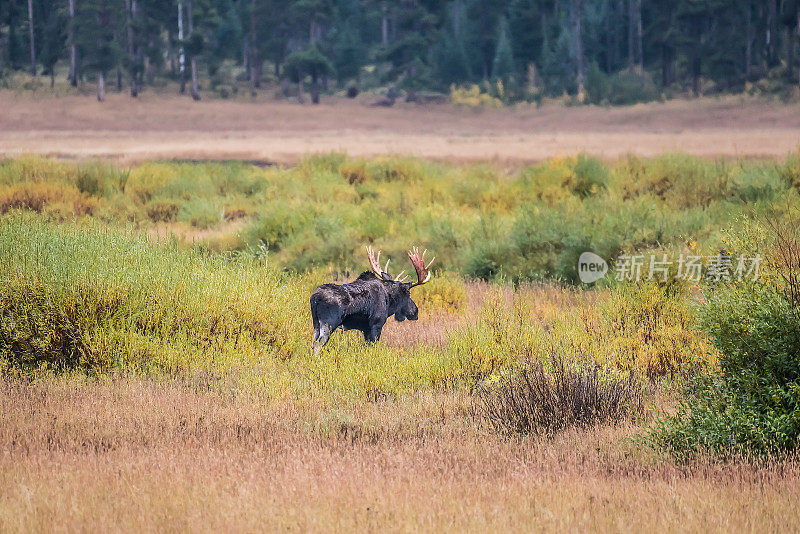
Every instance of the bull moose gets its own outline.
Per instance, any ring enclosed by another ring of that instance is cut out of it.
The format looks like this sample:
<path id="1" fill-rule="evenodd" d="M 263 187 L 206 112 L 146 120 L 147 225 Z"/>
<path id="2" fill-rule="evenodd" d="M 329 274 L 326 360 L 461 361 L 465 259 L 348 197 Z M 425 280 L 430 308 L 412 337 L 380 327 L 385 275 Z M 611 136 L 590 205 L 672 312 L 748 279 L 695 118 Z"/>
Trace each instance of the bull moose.
<path id="1" fill-rule="evenodd" d="M 416 246 L 408 252 L 408 256 L 417 274 L 417 282 L 406 282 L 408 277 L 404 270 L 394 278 L 388 273 L 389 259 L 382 269 L 380 265 L 380 251 L 375 255 L 371 247 L 367 245 L 366 249 L 371 271 L 365 271 L 352 282 L 344 284 L 323 284 L 316 288 L 310 298 L 311 312 L 314 330 L 313 348 L 316 356 L 328 340 L 332 332 L 340 326 L 345 330 L 355 329 L 362 332 L 367 343 L 373 343 L 379 340 L 383 326 L 392 314 L 399 323 L 406 319 L 418 320 L 418 308 L 411 298 L 410 291 L 413 287 L 427 283 L 431 276 L 430 267 L 435 257 L 426 266 L 424 257 L 427 250 L 420 253 Z"/>

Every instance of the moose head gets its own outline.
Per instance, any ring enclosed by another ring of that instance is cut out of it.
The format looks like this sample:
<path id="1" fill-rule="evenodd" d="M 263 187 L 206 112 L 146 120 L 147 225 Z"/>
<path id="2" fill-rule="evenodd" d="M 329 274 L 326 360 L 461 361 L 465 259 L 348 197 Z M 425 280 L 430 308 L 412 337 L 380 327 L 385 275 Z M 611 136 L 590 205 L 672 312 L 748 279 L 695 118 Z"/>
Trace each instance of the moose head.
<path id="1" fill-rule="evenodd" d="M 370 266 L 374 274 L 384 282 L 388 283 L 387 290 L 389 292 L 391 304 L 390 308 L 396 310 L 394 316 L 396 321 L 401 322 L 406 319 L 413 320 L 418 320 L 418 308 L 411 298 L 410 289 L 426 283 L 430 280 L 431 274 L 429 269 L 435 257 L 425 264 L 425 256 L 427 249 L 420 253 L 417 247 L 413 247 L 407 254 L 417 274 L 417 282 L 406 282 L 408 276 L 403 270 L 394 278 L 388 273 L 389 259 L 382 269 L 380 263 L 380 250 L 376 256 L 372 247 L 368 246 L 366 248 Z"/>

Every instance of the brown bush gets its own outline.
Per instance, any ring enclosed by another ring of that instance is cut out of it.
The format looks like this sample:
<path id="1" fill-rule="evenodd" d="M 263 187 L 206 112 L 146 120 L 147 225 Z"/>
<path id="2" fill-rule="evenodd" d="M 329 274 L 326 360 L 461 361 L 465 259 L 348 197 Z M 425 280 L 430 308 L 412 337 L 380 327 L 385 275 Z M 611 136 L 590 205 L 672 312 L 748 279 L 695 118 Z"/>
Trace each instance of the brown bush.
<path id="1" fill-rule="evenodd" d="M 167 201 L 157 201 L 147 206 L 146 211 L 149 219 L 155 222 L 172 222 L 176 220 L 179 211 L 179 207 L 175 202 Z"/>
<path id="2" fill-rule="evenodd" d="M 47 205 L 58 202 L 74 203 L 81 198 L 79 191 L 73 187 L 49 183 L 20 183 L 0 188 L 0 213 L 4 214 L 12 210 L 29 210 L 39 213 L 43 212 Z"/>
<path id="3" fill-rule="evenodd" d="M 247 217 L 248 213 L 242 209 L 233 209 L 225 212 L 224 216 L 225 220 L 230 221 L 238 220 Z"/>
<path id="4" fill-rule="evenodd" d="M 548 366 L 535 362 L 511 375 L 500 380 L 498 384 L 480 387 L 473 413 L 488 421 L 495 430 L 506 433 L 551 433 L 570 427 L 588 427 L 599 423 L 619 421 L 628 416 L 643 411 L 644 388 L 630 373 L 626 378 L 605 375 L 597 365 L 588 362 L 574 365 L 568 364 L 554 349 Z"/>

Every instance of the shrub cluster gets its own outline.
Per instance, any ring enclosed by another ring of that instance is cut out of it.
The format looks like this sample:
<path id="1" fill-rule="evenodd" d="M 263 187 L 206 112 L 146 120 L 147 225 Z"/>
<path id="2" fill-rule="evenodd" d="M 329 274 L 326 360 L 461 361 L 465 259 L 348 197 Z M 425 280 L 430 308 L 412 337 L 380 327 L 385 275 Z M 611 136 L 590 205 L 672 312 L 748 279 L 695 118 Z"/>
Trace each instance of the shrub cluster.
<path id="1" fill-rule="evenodd" d="M 800 276 L 798 229 L 796 221 L 787 223 L 768 222 L 733 235 L 731 241 L 738 246 L 750 248 L 751 254 L 762 253 L 767 260 L 758 279 L 747 283 L 722 283 L 707 289 L 706 298 L 699 308 L 701 323 L 711 336 L 719 352 L 719 371 L 709 375 L 702 375 L 690 384 L 676 414 L 663 417 L 650 435 L 653 442 L 670 450 L 678 457 L 687 457 L 703 450 L 727 456 L 780 454 L 796 449 L 800 439 L 800 303 L 797 299 L 797 283 Z"/>
<path id="2" fill-rule="evenodd" d="M 587 249 L 609 259 L 625 252 L 681 245 L 689 235 L 703 248 L 719 249 L 722 230 L 738 215 L 769 213 L 773 201 L 781 195 L 797 202 L 795 156 L 778 166 L 748 162 L 712 162 L 676 154 L 648 160 L 631 157 L 610 166 L 585 155 L 553 159 L 509 173 L 487 165 L 449 166 L 401 156 L 355 159 L 336 153 L 308 157 L 292 168 L 260 168 L 235 162 L 207 164 L 148 163 L 124 169 L 101 164 L 66 164 L 36 158 L 0 161 L 0 213 L 23 209 L 38 212 L 57 222 L 83 216 L 124 224 L 131 220 L 137 224 L 166 223 L 190 236 L 198 235 L 193 229 L 217 228 L 207 245 L 212 249 L 240 251 L 265 248 L 281 267 L 304 273 L 318 267 L 355 270 L 363 268 L 363 245 L 370 242 L 398 263 L 410 245 L 425 246 L 437 255 L 436 267 L 471 277 L 519 282 L 548 278 L 576 281 L 576 258 Z"/>
<path id="3" fill-rule="evenodd" d="M 631 372 L 624 378 L 612 374 L 583 358 L 572 356 L 567 360 L 554 350 L 548 363 L 534 362 L 493 383 L 484 385 L 478 390 L 474 411 L 496 430 L 506 433 L 550 433 L 574 426 L 584 427 L 600 423 L 614 422 L 626 417 L 636 415 L 643 411 L 644 389 Z"/>
<path id="4" fill-rule="evenodd" d="M 280 283 L 280 274 L 264 268 L 258 260 L 240 255 L 237 259 L 179 250 L 174 245 L 152 246 L 144 236 L 107 233 L 94 228 L 54 227 L 36 218 L 19 216 L 3 221 L 0 232 L 0 367 L 35 368 L 45 364 L 60 371 L 77 368 L 90 372 L 103 372 L 112 369 L 157 369 L 170 372 L 211 365 L 214 359 L 257 357 L 265 353 L 278 358 L 291 356 L 301 328 L 297 323 L 299 314 L 286 305 L 299 305 L 299 288 Z"/>

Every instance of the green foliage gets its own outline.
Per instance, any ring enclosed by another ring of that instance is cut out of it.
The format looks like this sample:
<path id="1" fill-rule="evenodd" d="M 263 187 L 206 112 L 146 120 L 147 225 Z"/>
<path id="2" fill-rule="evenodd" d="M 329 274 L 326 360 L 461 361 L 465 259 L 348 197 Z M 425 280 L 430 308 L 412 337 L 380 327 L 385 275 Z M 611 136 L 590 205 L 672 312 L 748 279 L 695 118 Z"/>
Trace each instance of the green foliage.
<path id="1" fill-rule="evenodd" d="M 287 57 L 284 66 L 285 70 L 296 84 L 302 77 L 309 75 L 315 77 L 334 74 L 334 67 L 330 59 L 325 56 L 317 46 L 310 46 L 308 48 L 294 52 Z"/>
<path id="2" fill-rule="evenodd" d="M 191 199 L 184 204 L 178 215 L 179 220 L 189 223 L 191 226 L 203 229 L 212 227 L 220 223 L 223 216 L 223 212 L 217 204 L 209 200 L 200 198 L 202 199 Z"/>
<path id="3" fill-rule="evenodd" d="M 800 332 L 796 286 L 798 274 L 796 260 L 785 260 L 797 257 L 797 226 L 768 225 L 773 231 L 772 237 L 764 238 L 763 229 L 746 228 L 732 240 L 748 247 L 751 253 L 768 253 L 760 277 L 754 281 L 723 283 L 709 289 L 698 311 L 701 321 L 719 351 L 720 372 L 707 376 L 701 376 L 690 384 L 676 414 L 663 417 L 650 433 L 650 440 L 683 458 L 704 450 L 726 456 L 780 454 L 797 449 L 800 432 Z"/>
<path id="4" fill-rule="evenodd" d="M 56 228 L 31 217 L 15 216 L 0 226 L 0 263 L 3 269 L 0 298 L 0 367 L 35 368 L 45 363 L 57 369 L 79 368 L 91 372 L 153 368 L 171 372 L 206 365 L 218 358 L 258 358 L 264 353 L 285 358 L 298 340 L 297 315 L 283 316 L 293 288 L 280 284 L 280 275 L 266 269 L 260 261 L 242 255 L 236 259 L 178 250 L 174 244 L 155 248 L 142 236 L 107 233 L 93 228 Z"/>
<path id="5" fill-rule="evenodd" d="M 367 159 L 350 158 L 340 152 L 306 157 L 293 168 L 260 168 L 235 162 L 207 164 L 175 163 L 146 163 L 125 169 L 98 163 L 68 164 L 35 157 L 0 161 L 0 214 L 20 209 L 34 211 L 59 221 L 88 216 L 119 224 L 171 223 L 169 228 L 196 240 L 196 229 L 215 228 L 212 249 L 238 251 L 266 247 L 277 265 L 302 272 L 323 266 L 352 271 L 364 268 L 363 245 L 372 243 L 392 259 L 397 272 L 406 267 L 404 253 L 412 244 L 427 248 L 438 257 L 433 268 L 489 280 L 507 279 L 515 283 L 551 277 L 577 283 L 576 258 L 588 249 L 610 260 L 623 253 L 682 247 L 687 237 L 704 249 L 720 247 L 722 231 L 735 217 L 775 213 L 772 205 L 779 199 L 797 199 L 797 191 L 792 185 L 793 155 L 780 165 L 708 160 L 673 154 L 652 159 L 631 157 L 611 165 L 585 155 L 555 158 L 508 173 L 488 165 L 445 165 L 408 157 L 384 156 Z"/>
<path id="6" fill-rule="evenodd" d="M 587 102 L 602 105 L 623 105 L 666 98 L 674 94 L 736 92 L 794 101 L 798 96 L 791 39 L 798 22 L 795 2 L 779 2 L 772 10 L 751 2 L 723 0 L 677 0 L 652 4 L 589 0 L 569 2 L 470 0 L 389 3 L 377 0 L 249 0 L 195 0 L 183 3 L 184 40 L 178 43 L 176 3 L 142 0 L 132 3 L 83 0 L 72 18 L 65 4 L 47 0 L 31 2 L 37 73 L 54 75 L 57 66 L 68 62 L 67 44 L 75 44 L 79 55 L 77 79 L 92 80 L 100 73 L 123 72 L 135 95 L 145 86 L 160 87 L 176 78 L 175 69 L 166 66 L 180 46 L 197 67 L 202 84 L 223 99 L 255 92 L 270 82 L 337 74 L 339 87 L 325 87 L 329 93 L 353 84 L 368 90 L 402 87 L 413 92 L 491 82 L 491 94 L 507 104 L 550 97 L 573 103 L 577 92 L 576 39 L 582 40 Z M 17 71 L 29 71 L 27 2 L 0 3 L 0 32 L 4 45 L 0 60 L 0 86 L 10 86 Z M 771 36 L 763 45 L 746 47 L 743 41 L 768 29 Z M 37 79 L 25 81 L 24 88 L 38 91 L 43 82 Z M 262 75 L 274 66 L 274 77 Z M 575 35 L 579 17 L 581 32 Z"/>
<path id="7" fill-rule="evenodd" d="M 661 99 L 661 92 L 648 73 L 637 74 L 629 69 L 608 75 L 602 72 L 594 62 L 587 71 L 585 85 L 588 103 L 599 105 L 629 105 L 644 102 L 649 102 Z"/>

